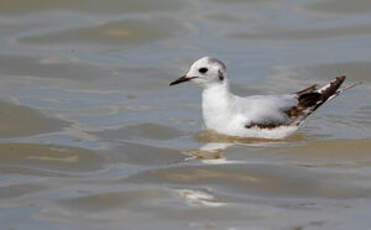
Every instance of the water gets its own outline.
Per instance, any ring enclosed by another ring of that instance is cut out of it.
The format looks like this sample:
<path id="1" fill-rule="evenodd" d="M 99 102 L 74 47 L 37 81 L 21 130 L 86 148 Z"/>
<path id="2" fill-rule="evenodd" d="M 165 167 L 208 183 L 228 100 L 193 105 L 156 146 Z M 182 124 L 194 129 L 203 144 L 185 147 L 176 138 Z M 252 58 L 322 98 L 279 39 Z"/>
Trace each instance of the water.
<path id="1" fill-rule="evenodd" d="M 371 225 L 369 214 L 371 210 L 371 114 L 370 95 L 371 51 L 371 6 L 368 0 L 344 1 L 325 0 L 233 1 L 210 0 L 206 1 L 133 1 L 129 0 L 89 1 L 38 1 L 0 0 L 0 229 L 56 229 L 326 229 L 368 229 Z M 349 82 L 362 81 L 362 85 L 347 92 L 315 113 L 298 133 L 284 140 L 277 141 L 232 138 L 202 130 L 199 89 L 187 84 L 169 88 L 168 83 L 183 74 L 194 60 L 207 54 L 225 60 L 235 93 L 246 95 L 295 91 L 315 83 L 325 83 L 336 75 L 347 73 Z"/>

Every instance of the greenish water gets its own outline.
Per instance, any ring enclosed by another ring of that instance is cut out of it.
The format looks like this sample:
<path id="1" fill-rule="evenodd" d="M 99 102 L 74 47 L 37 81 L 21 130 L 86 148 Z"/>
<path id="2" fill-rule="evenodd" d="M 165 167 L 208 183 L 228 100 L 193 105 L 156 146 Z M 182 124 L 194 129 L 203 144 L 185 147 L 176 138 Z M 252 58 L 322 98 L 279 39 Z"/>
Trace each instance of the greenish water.
<path id="1" fill-rule="evenodd" d="M 371 210 L 371 107 L 370 103 L 371 43 L 371 4 L 367 1 L 264 0 L 146 1 L 117 0 L 41 1 L 0 0 L 0 229 L 28 230 L 101 229 L 288 229 L 368 229 L 371 225 L 369 214 Z M 325 83 L 337 75 L 345 73 L 349 82 L 362 81 L 362 85 L 347 92 L 322 108 L 311 117 L 300 132 L 284 140 L 238 139 L 219 135 L 203 130 L 200 105 L 200 89 L 187 85 L 168 88 L 168 83 L 183 74 L 194 60 L 205 55 L 214 56 L 226 62 L 234 91 L 241 95 L 293 92 L 315 83 Z"/>

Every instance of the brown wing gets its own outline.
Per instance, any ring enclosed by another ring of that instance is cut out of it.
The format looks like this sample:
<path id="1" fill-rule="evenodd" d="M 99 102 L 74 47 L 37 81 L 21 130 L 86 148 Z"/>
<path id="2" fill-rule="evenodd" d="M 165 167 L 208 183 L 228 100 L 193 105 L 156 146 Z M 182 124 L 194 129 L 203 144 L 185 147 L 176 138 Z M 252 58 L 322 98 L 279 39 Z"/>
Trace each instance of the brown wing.
<path id="1" fill-rule="evenodd" d="M 318 90 L 316 89 L 316 85 L 312 85 L 312 86 L 300 91 L 296 92 L 298 100 L 298 104 L 288 110 L 284 111 L 290 119 L 290 124 L 300 125 L 303 120 L 317 109 L 323 104 L 332 96 L 337 94 L 337 91 L 346 78 L 346 76 L 337 77 L 327 85 Z"/>
<path id="2" fill-rule="evenodd" d="M 311 93 L 315 91 L 317 88 L 317 84 L 315 84 L 311 86 L 295 93 L 295 94 L 299 96 L 307 93 Z"/>
<path id="3" fill-rule="evenodd" d="M 289 121 L 285 123 L 272 121 L 267 122 L 255 123 L 251 123 L 245 126 L 246 128 L 259 127 L 257 128 L 272 129 L 284 125 L 288 126 L 291 125 L 295 125 L 299 126 L 304 120 L 308 116 L 324 103 L 332 96 L 338 94 L 337 90 L 345 80 L 346 76 L 337 77 L 327 85 L 318 90 L 317 89 L 317 85 L 313 85 L 309 87 L 295 93 L 297 97 L 298 102 L 296 106 L 294 106 L 287 110 L 283 111 L 288 117 Z"/>

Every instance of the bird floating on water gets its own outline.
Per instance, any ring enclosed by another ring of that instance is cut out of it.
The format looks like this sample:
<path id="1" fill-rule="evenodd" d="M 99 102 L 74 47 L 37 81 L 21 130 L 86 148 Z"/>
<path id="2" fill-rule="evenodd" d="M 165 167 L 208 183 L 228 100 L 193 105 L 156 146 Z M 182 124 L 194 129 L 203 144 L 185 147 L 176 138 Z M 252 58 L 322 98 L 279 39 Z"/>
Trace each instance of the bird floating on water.
<path id="1" fill-rule="evenodd" d="M 230 90 L 230 83 L 226 71 L 226 67 L 224 63 L 216 58 L 208 57 L 203 57 L 192 64 L 187 74 L 170 83 L 170 86 L 189 81 L 203 88 L 202 97 L 202 109 L 203 117 L 206 128 L 226 135 L 242 137 L 254 137 L 261 138 L 278 139 L 286 137 L 292 134 L 302 126 L 304 120 L 324 103 L 331 100 L 346 90 L 360 83 L 355 83 L 345 88 L 339 89 L 347 76 L 339 76 L 324 86 L 318 89 L 316 84 L 294 93 L 279 95 L 257 95 L 245 97 L 241 97 L 233 94 Z"/>

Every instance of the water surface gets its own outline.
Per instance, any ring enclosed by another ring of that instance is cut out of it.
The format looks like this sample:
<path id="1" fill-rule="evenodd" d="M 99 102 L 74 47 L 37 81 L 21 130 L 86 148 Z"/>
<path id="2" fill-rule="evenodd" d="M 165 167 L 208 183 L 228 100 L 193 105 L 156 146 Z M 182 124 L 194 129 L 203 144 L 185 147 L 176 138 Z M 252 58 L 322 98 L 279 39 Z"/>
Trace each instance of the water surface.
<path id="1" fill-rule="evenodd" d="M 2 229 L 52 230 L 73 229 L 356 229 L 368 229 L 371 224 L 368 216 L 371 210 L 371 108 L 370 102 L 371 22 L 369 1 L 302 0 L 228 1 L 217 0 L 197 1 L 135 1 L 129 0 L 91 1 L 20 1 L 0 0 L 0 221 Z M 169 82 L 184 74 L 191 62 L 205 54 L 225 60 L 234 92 L 242 95 L 295 92 L 315 83 L 324 84 L 337 75 L 346 74 L 349 82 L 363 81 L 362 85 L 347 92 L 313 114 L 298 133 L 283 140 L 244 139 L 228 137 L 203 130 L 199 89 L 187 84 L 169 88 Z"/>

